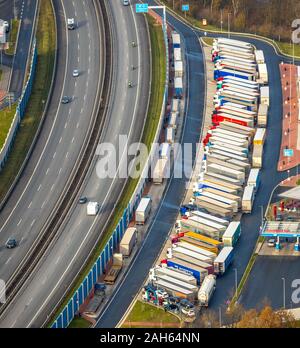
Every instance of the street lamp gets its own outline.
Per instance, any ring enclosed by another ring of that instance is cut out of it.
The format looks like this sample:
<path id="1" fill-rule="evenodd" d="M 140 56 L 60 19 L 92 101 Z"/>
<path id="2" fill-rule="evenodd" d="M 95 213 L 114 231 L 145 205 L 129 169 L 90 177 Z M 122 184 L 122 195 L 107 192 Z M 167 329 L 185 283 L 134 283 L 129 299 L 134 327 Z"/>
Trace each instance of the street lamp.
<path id="1" fill-rule="evenodd" d="M 286 303 L 285 298 L 286 298 L 285 293 L 285 278 L 284 277 L 282 278 L 283 284 L 283 307 L 285 310 L 286 306 L 286 304 L 285 301 Z"/>
<path id="2" fill-rule="evenodd" d="M 238 285 L 237 282 L 238 284 L 237 277 L 237 268 L 234 268 L 235 276 L 235 294 L 237 297 L 237 289 Z"/>
<path id="3" fill-rule="evenodd" d="M 228 13 L 228 38 L 230 38 L 230 17 L 231 13 L 229 11 Z"/>

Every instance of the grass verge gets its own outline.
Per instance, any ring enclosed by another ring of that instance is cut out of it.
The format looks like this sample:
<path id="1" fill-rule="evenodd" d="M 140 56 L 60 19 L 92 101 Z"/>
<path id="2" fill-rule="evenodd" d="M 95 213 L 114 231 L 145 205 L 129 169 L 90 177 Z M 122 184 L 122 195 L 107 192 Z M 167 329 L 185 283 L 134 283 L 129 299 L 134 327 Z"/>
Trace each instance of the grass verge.
<path id="1" fill-rule="evenodd" d="M 17 38 L 20 24 L 20 20 L 16 19 L 14 19 L 11 21 L 11 25 L 9 39 L 9 48 L 4 52 L 9 55 L 14 55 L 15 53 L 16 46 L 17 42 Z"/>
<path id="2" fill-rule="evenodd" d="M 206 45 L 211 46 L 213 45 L 213 38 L 206 37 L 202 37 L 202 40 Z"/>
<path id="3" fill-rule="evenodd" d="M 3 199 L 14 180 L 22 165 L 31 145 L 41 120 L 51 84 L 54 66 L 56 43 L 56 37 L 54 15 L 50 0 L 41 0 L 41 7 L 38 21 L 37 38 L 38 56 L 35 80 L 29 102 L 27 106 L 25 115 L 22 121 L 13 146 L 3 170 L 0 173 L 0 201 Z"/>
<path id="4" fill-rule="evenodd" d="M 124 322 L 120 328 L 144 328 L 146 323 L 152 323 L 156 326 L 150 326 L 153 327 L 158 327 L 156 328 L 167 326 L 164 324 L 175 324 L 174 327 L 176 327 L 181 323 L 178 317 L 168 312 L 166 312 L 161 308 L 139 301 L 137 301 L 131 311 L 126 318 Z"/>
<path id="5" fill-rule="evenodd" d="M 0 111 L 0 152 L 4 144 L 10 128 L 13 120 L 16 113 L 17 104 L 13 104 L 11 108 L 8 107 Z"/>
<path id="6" fill-rule="evenodd" d="M 150 149 L 152 143 L 156 132 L 160 117 L 164 93 L 166 71 L 165 56 L 165 45 L 161 26 L 156 26 L 153 17 L 147 16 L 151 41 L 152 63 L 152 82 L 149 108 L 142 138 L 142 142 Z M 79 275 L 76 281 L 68 294 L 73 294 L 78 288 L 94 264 L 101 253 L 123 215 L 124 211 L 128 205 L 131 198 L 138 183 L 139 179 L 134 179 L 130 178 L 127 183 L 123 192 L 122 198 L 117 205 L 111 221 L 108 226 L 103 238 L 94 250 L 93 255 L 89 260 L 83 271 Z M 54 320 L 67 304 L 70 298 L 70 295 L 65 298 L 53 317 L 52 320 Z"/>
<path id="7" fill-rule="evenodd" d="M 70 323 L 69 328 L 90 328 L 92 324 L 88 321 L 83 318 L 79 317 L 75 317 L 77 318 L 73 318 L 75 319 Z"/>

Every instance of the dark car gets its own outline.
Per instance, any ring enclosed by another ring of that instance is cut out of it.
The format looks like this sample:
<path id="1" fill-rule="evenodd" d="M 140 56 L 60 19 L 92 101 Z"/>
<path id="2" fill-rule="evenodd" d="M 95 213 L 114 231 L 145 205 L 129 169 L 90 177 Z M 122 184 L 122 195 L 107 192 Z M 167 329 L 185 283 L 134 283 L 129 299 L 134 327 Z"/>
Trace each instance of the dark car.
<path id="1" fill-rule="evenodd" d="M 6 243 L 6 248 L 11 249 L 15 248 L 17 245 L 17 241 L 14 239 L 13 238 L 9 239 Z"/>
<path id="2" fill-rule="evenodd" d="M 275 219 L 275 221 L 283 221 L 283 217 L 281 215 L 277 215 Z"/>
<path id="3" fill-rule="evenodd" d="M 180 311 L 179 306 L 175 304 L 169 304 L 165 306 L 164 307 L 165 311 L 171 311 L 175 313 L 179 313 Z"/>
<path id="4" fill-rule="evenodd" d="M 61 102 L 63 103 L 61 104 L 68 104 L 71 100 L 71 98 L 67 96 L 65 96 L 63 97 Z"/>
<path id="5" fill-rule="evenodd" d="M 79 204 L 85 204 L 87 201 L 87 197 L 83 196 L 84 197 L 80 197 L 79 202 Z"/>
<path id="6" fill-rule="evenodd" d="M 168 299 L 169 303 L 172 304 L 176 304 L 180 303 L 180 298 L 174 296 L 170 296 Z"/>
<path id="7" fill-rule="evenodd" d="M 180 305 L 185 308 L 188 309 L 193 309 L 194 307 L 194 305 L 192 303 L 185 299 L 183 299 L 180 301 Z"/>

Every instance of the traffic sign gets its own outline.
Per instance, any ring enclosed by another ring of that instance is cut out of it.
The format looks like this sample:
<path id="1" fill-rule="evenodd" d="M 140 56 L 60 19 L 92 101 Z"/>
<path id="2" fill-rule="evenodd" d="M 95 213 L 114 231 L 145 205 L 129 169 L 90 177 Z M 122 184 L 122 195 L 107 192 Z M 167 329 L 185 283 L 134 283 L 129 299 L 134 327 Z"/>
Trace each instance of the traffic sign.
<path id="1" fill-rule="evenodd" d="M 185 12 L 189 11 L 189 4 L 183 4 L 182 7 L 182 11 Z"/>
<path id="2" fill-rule="evenodd" d="M 144 4 L 136 4 L 136 13 L 148 13 L 149 9 L 148 7 L 150 6 L 146 3 Z"/>
<path id="3" fill-rule="evenodd" d="M 294 154 L 293 149 L 284 149 L 284 156 L 287 157 L 293 157 Z"/>

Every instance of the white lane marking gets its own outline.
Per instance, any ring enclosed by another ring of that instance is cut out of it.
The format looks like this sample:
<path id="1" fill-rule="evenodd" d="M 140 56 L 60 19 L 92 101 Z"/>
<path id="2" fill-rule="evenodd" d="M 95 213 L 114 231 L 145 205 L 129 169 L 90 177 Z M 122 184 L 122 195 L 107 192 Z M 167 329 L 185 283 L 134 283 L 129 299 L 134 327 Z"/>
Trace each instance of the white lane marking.
<path id="1" fill-rule="evenodd" d="M 39 308 L 27 326 L 29 328 L 36 318 L 43 309 L 50 299 L 55 291 L 62 281 L 77 257 L 77 256 L 83 247 L 91 232 L 94 228 L 97 222 L 98 222 L 98 218 L 96 217 L 93 222 L 75 253 L 61 276 L 54 286 L 53 286 L 51 291 L 43 303 Z M 114 183 L 117 179 L 117 174 L 119 170 L 124 157 L 127 153 L 125 145 L 125 148 L 123 152 L 117 168 L 116 174 L 110 187 L 104 199 L 100 208 L 100 212 L 103 207 L 107 199 L 111 193 L 110 192 L 114 186 Z M 137 112 L 136 111 L 140 93 L 140 89 L 138 87 L 138 92 L 136 97 L 133 115 L 134 115 L 132 119 L 130 128 L 127 140 L 127 144 L 131 136 L 132 130 L 134 126 Z M 137 43 L 139 48 L 139 41 L 138 30 L 136 20 L 134 14 L 133 9 L 131 9 L 134 20 L 137 36 Z M 139 50 L 138 61 L 138 66 L 141 66 L 140 61 L 141 59 L 140 52 Z M 138 73 L 138 84 L 140 84 L 140 70 Z"/>
<path id="2" fill-rule="evenodd" d="M 60 175 L 62 171 L 62 169 L 61 167 L 58 173 L 58 175 Z"/>
<path id="3" fill-rule="evenodd" d="M 73 137 L 71 142 L 74 143 L 75 139 L 74 137 Z"/>
<path id="4" fill-rule="evenodd" d="M 50 191 L 54 191 L 53 190 L 55 186 L 55 185 L 54 183 L 51 187 Z"/>
<path id="5" fill-rule="evenodd" d="M 67 124 L 68 124 L 66 121 L 64 128 L 66 129 L 67 128 Z"/>
<path id="6" fill-rule="evenodd" d="M 21 218 L 18 223 L 17 226 L 21 226 L 20 225 L 22 222 L 22 218 Z"/>
<path id="7" fill-rule="evenodd" d="M 46 202 L 47 201 L 44 201 L 41 207 L 42 210 L 44 206 L 45 206 Z"/>
<path id="8" fill-rule="evenodd" d="M 76 126 L 77 130 L 79 127 L 79 121 Z"/>
<path id="9" fill-rule="evenodd" d="M 69 155 L 69 152 L 67 152 L 66 157 L 67 159 Z"/>
<path id="10" fill-rule="evenodd" d="M 28 207 L 29 210 L 30 208 L 31 207 L 33 202 L 31 201 Z"/>
<path id="11" fill-rule="evenodd" d="M 46 151 L 57 121 L 59 112 L 61 106 L 59 104 L 52 127 L 48 136 L 47 141 L 41 154 L 32 174 L 25 188 L 19 198 L 16 204 L 12 210 L 10 214 L 4 223 L 1 227 L 0 232 L 2 231 L 7 224 L 10 219 L 13 215 L 25 193 L 30 185 L 39 165 Z M 67 63 L 69 60 L 69 48 L 68 50 L 69 44 L 69 39 L 67 29 L 66 27 L 66 41 L 67 39 L 66 46 L 67 48 L 66 53 L 65 74 L 60 99 L 63 97 L 66 80 L 67 72 Z M 64 14 L 65 18 L 67 18 L 63 2 L 62 1 L 62 5 L 64 10 Z"/>
<path id="12" fill-rule="evenodd" d="M 11 261 L 12 257 L 13 256 L 9 257 L 9 259 L 5 262 L 5 266 L 6 265 Z"/>
<path id="13" fill-rule="evenodd" d="M 57 260 L 56 260 L 55 264 L 58 264 L 59 260 L 60 262 L 61 256 L 58 256 Z"/>
<path id="14" fill-rule="evenodd" d="M 41 184 L 40 184 L 37 190 L 39 192 L 42 186 Z"/>
<path id="15" fill-rule="evenodd" d="M 56 151 L 53 156 L 53 160 L 56 156 Z"/>
<path id="16" fill-rule="evenodd" d="M 34 219 L 31 224 L 31 227 L 35 224 L 36 220 L 37 219 Z"/>
<path id="17" fill-rule="evenodd" d="M 48 168 L 46 172 L 46 177 L 48 175 L 50 168 Z"/>

